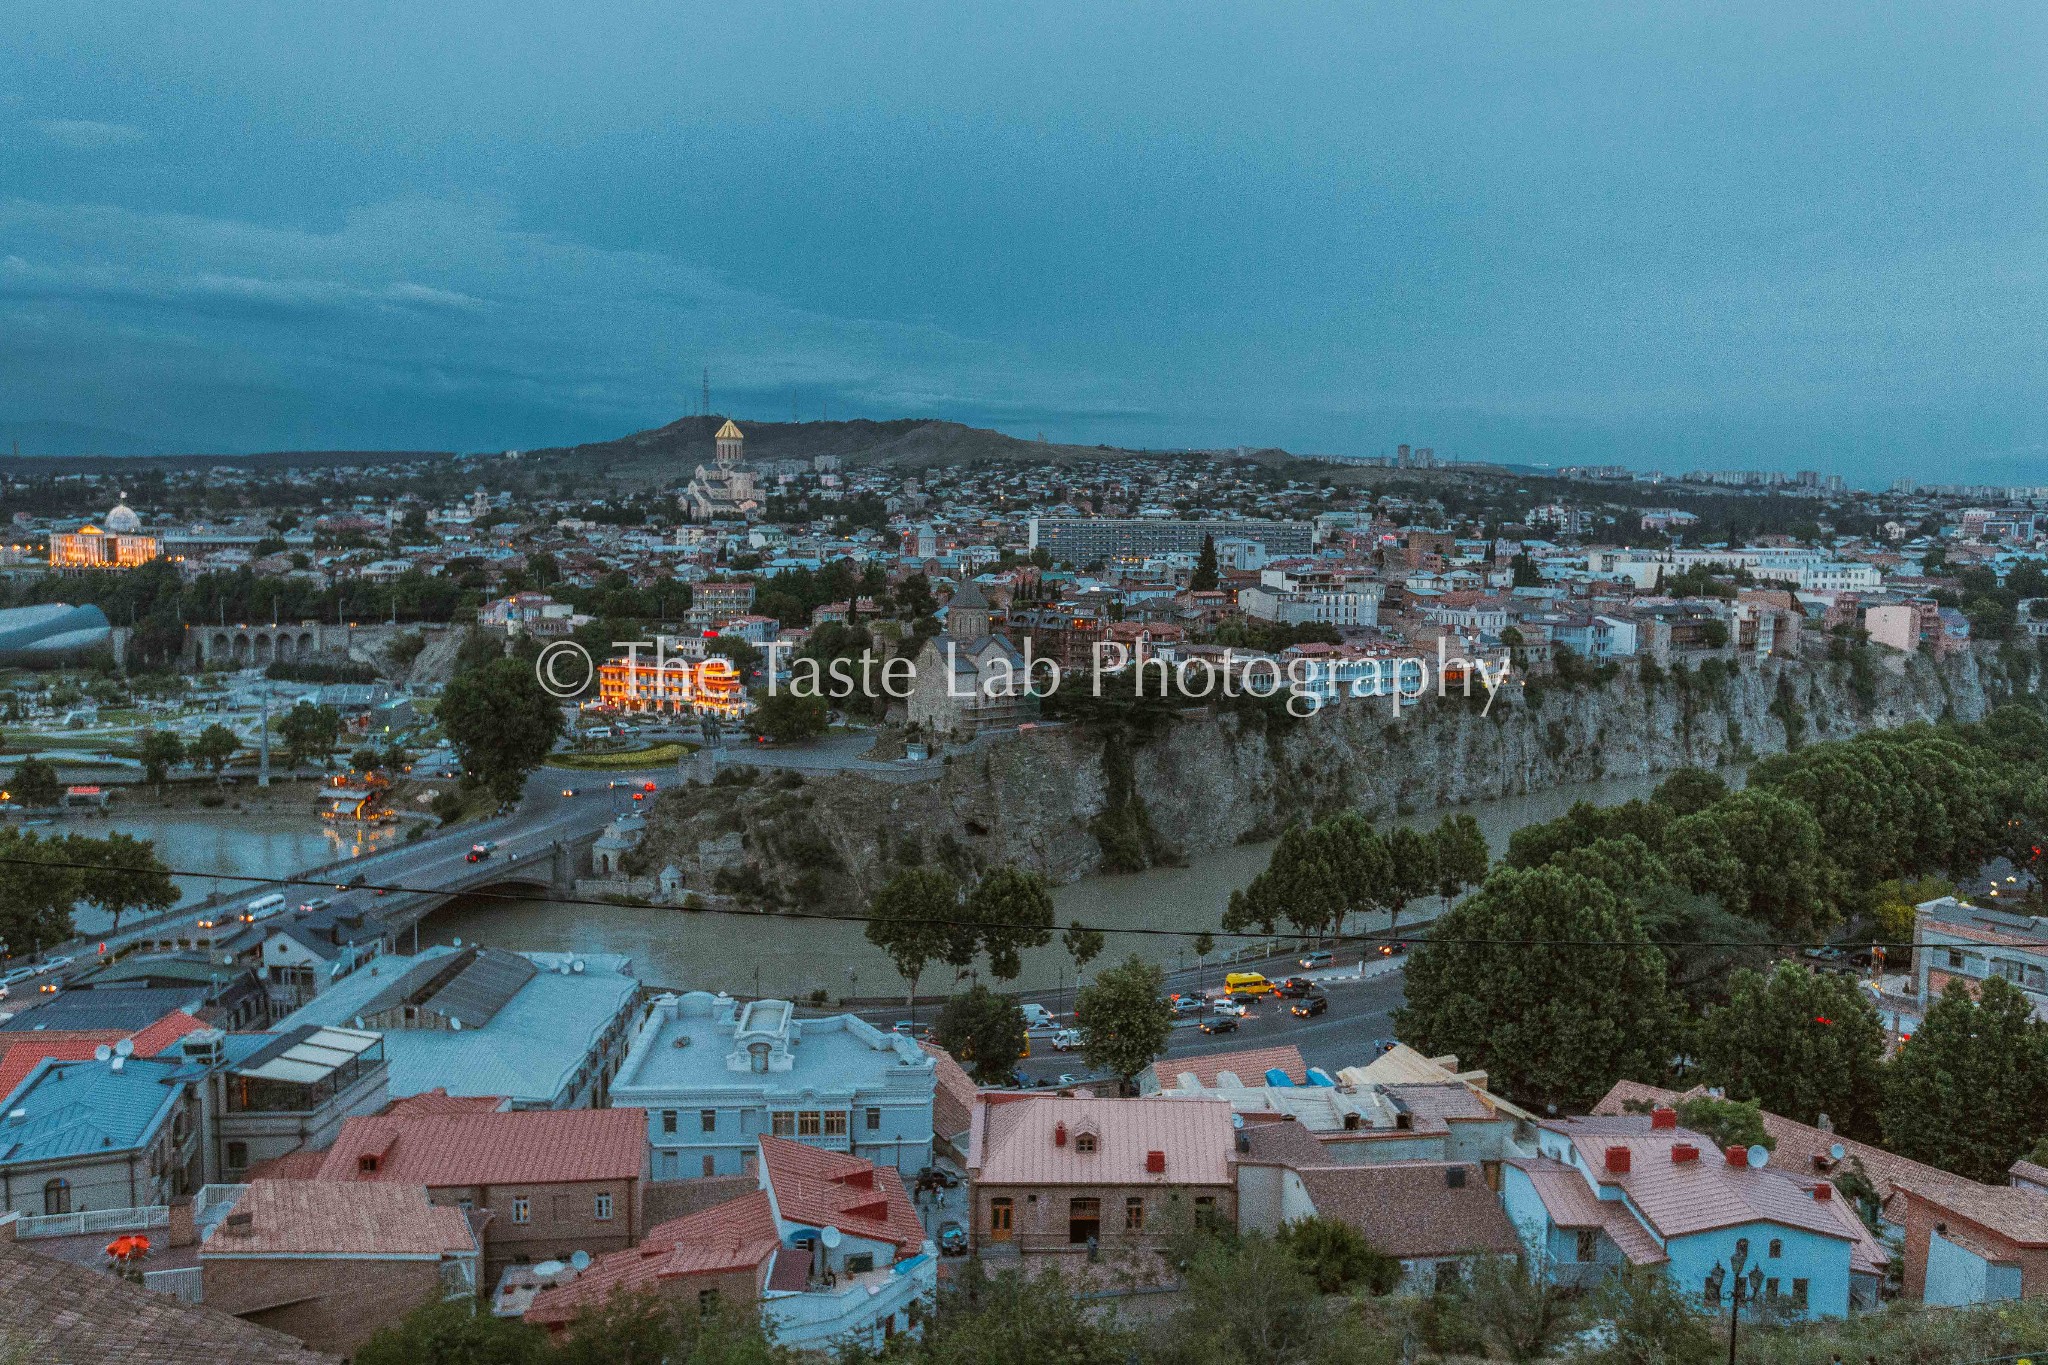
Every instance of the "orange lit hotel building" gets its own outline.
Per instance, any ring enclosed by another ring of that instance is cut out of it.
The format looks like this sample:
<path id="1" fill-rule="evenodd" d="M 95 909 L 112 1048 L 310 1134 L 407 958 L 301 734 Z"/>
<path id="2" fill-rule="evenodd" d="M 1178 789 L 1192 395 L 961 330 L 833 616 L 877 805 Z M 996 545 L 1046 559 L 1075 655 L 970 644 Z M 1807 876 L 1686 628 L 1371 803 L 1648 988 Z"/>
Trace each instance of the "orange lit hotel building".
<path id="1" fill-rule="evenodd" d="M 600 665 L 598 707 L 607 710 L 719 716 L 738 720 L 752 710 L 741 678 L 728 659 L 716 656 L 696 660 L 672 655 L 665 658 L 643 657 L 614 659 Z"/>

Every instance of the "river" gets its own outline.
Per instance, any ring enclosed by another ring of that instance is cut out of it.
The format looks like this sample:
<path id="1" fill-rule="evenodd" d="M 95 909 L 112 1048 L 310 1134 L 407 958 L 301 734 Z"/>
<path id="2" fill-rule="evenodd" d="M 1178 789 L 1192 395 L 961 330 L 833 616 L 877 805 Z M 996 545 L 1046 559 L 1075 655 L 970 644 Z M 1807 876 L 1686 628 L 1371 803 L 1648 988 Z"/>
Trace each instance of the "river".
<path id="1" fill-rule="evenodd" d="M 801 998 L 821 989 L 830 996 L 886 996 L 903 988 L 888 958 L 866 941 L 860 924 L 697 913 L 650 907 L 567 907 L 540 902 L 457 901 L 432 916 L 420 927 L 420 943 L 463 941 L 516 949 L 619 953 L 631 957 L 642 980 L 665 985 Z M 1186 866 L 1129 875 L 1091 877 L 1053 890 L 1060 925 L 1076 920 L 1101 928 L 1215 928 L 1233 890 L 1243 887 L 1266 863 L 1273 844 L 1261 841 L 1198 855 Z M 1498 857 L 1515 829 L 1561 815 L 1578 800 L 1612 805 L 1648 795 L 1664 774 L 1568 785 L 1463 807 L 1476 819 Z M 1132 952 L 1168 966 L 1194 965 L 1185 938 L 1111 933 L 1100 963 L 1119 961 Z M 1072 984 L 1073 967 L 1056 936 L 1051 946 L 1026 953 L 1018 988 L 1043 991 Z M 949 968 L 928 968 L 919 990 L 940 995 L 949 987 Z M 1417 828 L 1433 825 L 1444 812 L 1432 809 L 1397 821 Z M 1722 775 L 1739 783 L 1739 771 Z"/>

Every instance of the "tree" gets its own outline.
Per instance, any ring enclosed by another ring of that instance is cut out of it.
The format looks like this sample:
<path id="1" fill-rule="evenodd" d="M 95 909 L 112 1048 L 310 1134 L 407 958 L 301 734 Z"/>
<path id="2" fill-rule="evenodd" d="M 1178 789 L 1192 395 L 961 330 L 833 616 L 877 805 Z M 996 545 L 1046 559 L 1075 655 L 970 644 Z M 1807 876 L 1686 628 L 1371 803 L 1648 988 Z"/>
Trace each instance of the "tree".
<path id="1" fill-rule="evenodd" d="M 218 723 L 213 723 L 204 728 L 194 739 L 187 753 L 194 762 L 205 765 L 218 780 L 223 769 L 240 747 L 240 742 L 232 730 Z"/>
<path id="2" fill-rule="evenodd" d="M 1609 1326 L 1609 1340 L 1586 1358 L 1598 1365 L 1714 1365 L 1721 1354 L 1714 1327 L 1695 1299 L 1679 1288 L 1662 1266 L 1631 1269 L 1607 1278 L 1591 1297 L 1593 1316 Z"/>
<path id="3" fill-rule="evenodd" d="M 991 1277 L 981 1260 L 970 1258 L 942 1289 L 939 1308 L 928 1325 L 919 1359 L 929 1365 L 1040 1365 L 1057 1360 L 1062 1365 L 1124 1365 L 1138 1348 L 1138 1338 L 1111 1317 L 1106 1320 L 1054 1269 L 1027 1278 L 1020 1270 L 1006 1270 Z"/>
<path id="4" fill-rule="evenodd" d="M 950 997 L 942 1008 L 935 1030 L 936 1042 L 966 1065 L 976 1082 L 997 1087 L 1009 1082 L 1026 1047 L 1026 1023 L 1015 996 L 994 994 L 984 985 L 977 983 L 968 990 Z"/>
<path id="5" fill-rule="evenodd" d="M 365 745 L 356 749 L 350 756 L 350 767 L 354 770 L 367 773 L 381 766 L 384 755 L 373 745 Z"/>
<path id="6" fill-rule="evenodd" d="M 1101 931 L 1089 928 L 1076 919 L 1062 935 L 1062 944 L 1074 962 L 1077 977 L 1087 964 L 1100 954 L 1105 946 L 1105 937 Z"/>
<path id="7" fill-rule="evenodd" d="M 2028 997 L 2001 977 L 1991 976 L 1975 984 L 1955 977 L 1887 1070 L 1880 1119 L 1886 1146 L 1895 1153 L 1986 1183 L 2001 1183 L 2009 1166 L 2048 1126 L 2048 1028 L 2034 1018 Z"/>
<path id="8" fill-rule="evenodd" d="M 1700 1034 L 1699 1059 L 1705 1079 L 1734 1099 L 1758 1099 L 1765 1110 L 1809 1125 L 1825 1112 L 1839 1130 L 1856 1137 L 1874 1137 L 1878 1085 L 1885 1042 L 1883 1024 L 1853 977 L 1811 972 L 1795 962 L 1784 961 L 1767 977 L 1746 969 L 1733 973 L 1728 1002 L 1707 1012 Z"/>
<path id="9" fill-rule="evenodd" d="M 1652 793 L 1649 800 L 1678 816 L 1690 815 L 1705 809 L 1728 794 L 1729 789 L 1725 780 L 1709 769 L 1688 768 L 1677 771 L 1660 783 Z"/>
<path id="10" fill-rule="evenodd" d="M 1775 930 L 1787 944 L 1804 941 L 1835 920 L 1831 872 L 1821 825 L 1801 803 L 1768 790 L 1753 788 L 1730 794 L 1702 810 L 1674 821 L 1666 833 L 1665 854 L 1674 872 L 1694 891 L 1718 897 L 1727 909 Z"/>
<path id="11" fill-rule="evenodd" d="M 1198 988 L 1205 988 L 1205 959 L 1215 951 L 1215 940 L 1209 932 L 1203 931 L 1194 938 L 1191 947 L 1197 957 L 1198 965 Z"/>
<path id="12" fill-rule="evenodd" d="M 1196 566 L 1190 579 L 1189 590 L 1195 592 L 1209 592 L 1217 589 L 1220 579 L 1218 558 L 1213 536 L 1205 533 Z"/>
<path id="13" fill-rule="evenodd" d="M 77 900 L 78 872 L 58 864 L 69 862 L 62 839 L 44 840 L 34 833 L 12 828 L 0 828 L 0 944 L 8 955 L 24 956 L 73 936 L 73 908 Z"/>
<path id="14" fill-rule="evenodd" d="M 312 757 L 327 759 L 341 729 L 340 714 L 335 708 L 300 701 L 278 721 L 278 733 L 285 746 L 284 761 L 287 768 L 296 768 Z"/>
<path id="15" fill-rule="evenodd" d="M 984 876 L 967 895 L 963 919 L 964 929 L 954 935 L 947 961 L 963 967 L 970 963 L 977 949 L 986 954 L 991 975 L 1002 981 L 1014 980 L 1021 971 L 1021 951 L 1049 944 L 1056 918 L 1047 881 L 1040 873 L 1005 864 Z"/>
<path id="16" fill-rule="evenodd" d="M 159 787 L 159 795 L 168 776 L 170 768 L 183 761 L 185 756 L 184 744 L 178 735 L 172 732 L 152 729 L 142 734 L 138 746 L 138 755 L 143 765 L 146 780 Z"/>
<path id="17" fill-rule="evenodd" d="M 1429 836 L 1404 826 L 1394 828 L 1387 839 L 1390 867 L 1387 905 L 1391 912 L 1389 933 L 1397 926 L 1399 914 L 1409 901 L 1435 893 L 1437 885 L 1436 852 Z"/>
<path id="18" fill-rule="evenodd" d="M 1445 815 L 1431 836 L 1436 876 L 1436 893 L 1442 898 L 1445 908 L 1465 889 L 1484 881 L 1490 867 L 1490 849 L 1475 819 L 1468 814 Z"/>
<path id="19" fill-rule="evenodd" d="M 529 665 L 517 659 L 500 659 L 457 676 L 446 686 L 437 715 L 441 726 L 469 774 L 482 783 L 501 803 L 517 800 L 527 776 L 544 761 L 564 728 L 559 705 L 542 687 Z"/>
<path id="20" fill-rule="evenodd" d="M 1076 996 L 1076 1021 L 1082 1034 L 1084 1058 L 1090 1067 L 1116 1074 L 1127 1085 L 1166 1048 L 1174 1020 L 1171 1005 L 1162 997 L 1163 972 L 1132 953 L 1122 965 L 1104 970 Z"/>
<path id="21" fill-rule="evenodd" d="M 37 757 L 26 757 L 19 762 L 10 781 L 11 797 L 16 804 L 26 808 L 44 808 L 58 805 L 62 800 L 64 787 L 53 765 Z"/>
<path id="22" fill-rule="evenodd" d="M 62 839 L 60 855 L 64 861 L 84 866 L 73 869 L 75 897 L 111 916 L 113 932 L 118 932 L 121 915 L 128 910 L 164 911 L 178 903 L 179 890 L 166 867 L 155 855 L 153 842 L 116 832 L 103 838 L 69 835 Z"/>
<path id="23" fill-rule="evenodd" d="M 1335 1294 L 1358 1284 L 1376 1296 L 1388 1294 L 1398 1285 L 1402 1273 L 1399 1261 L 1375 1250 L 1354 1226 L 1335 1218 L 1311 1216 L 1284 1224 L 1276 1237 L 1280 1245 L 1291 1253 L 1322 1294 Z"/>
<path id="24" fill-rule="evenodd" d="M 1399 1037 L 1427 1055 L 1457 1054 L 1463 1065 L 1487 1069 L 1500 1090 L 1526 1105 L 1554 1104 L 1566 1111 L 1592 1104 L 1618 1077 L 1657 1078 L 1665 1072 L 1671 1026 L 1663 955 L 1646 936 L 1633 910 L 1598 880 L 1555 867 L 1496 870 L 1478 891 L 1448 911 L 1414 953 L 1406 970 L 1406 1003 L 1395 1015 Z"/>
<path id="25" fill-rule="evenodd" d="M 907 1005 L 914 1010 L 917 981 L 926 965 L 947 952 L 952 926 L 960 914 L 960 888 L 945 871 L 917 866 L 900 870 L 870 898 L 865 934 L 870 942 L 888 954 L 907 985 Z"/>
<path id="26" fill-rule="evenodd" d="M 1676 1112 L 1680 1125 L 1709 1138 L 1717 1148 L 1761 1146 L 1773 1150 L 1777 1142 L 1769 1133 L 1763 1122 L 1761 1103 L 1757 1100 L 1737 1101 L 1710 1095 L 1700 1095 L 1678 1101 Z"/>
<path id="27" fill-rule="evenodd" d="M 1480 1259 L 1473 1267 L 1467 1308 L 1481 1336 L 1509 1361 L 1524 1362 L 1543 1359 L 1575 1324 L 1575 1299 L 1557 1283 L 1541 1260 L 1525 1256 L 1493 1256 Z"/>
<path id="28" fill-rule="evenodd" d="M 759 698 L 749 720 L 750 731 L 778 743 L 788 743 L 814 738 L 825 733 L 828 725 L 828 708 L 824 697 L 799 697 L 789 688 L 781 687 Z"/>
<path id="29" fill-rule="evenodd" d="M 518 1319 L 476 1312 L 467 1299 L 432 1302 L 415 1309 L 395 1323 L 380 1329 L 358 1347 L 352 1357 L 355 1365 L 540 1365 L 553 1356 L 546 1333 Z"/>

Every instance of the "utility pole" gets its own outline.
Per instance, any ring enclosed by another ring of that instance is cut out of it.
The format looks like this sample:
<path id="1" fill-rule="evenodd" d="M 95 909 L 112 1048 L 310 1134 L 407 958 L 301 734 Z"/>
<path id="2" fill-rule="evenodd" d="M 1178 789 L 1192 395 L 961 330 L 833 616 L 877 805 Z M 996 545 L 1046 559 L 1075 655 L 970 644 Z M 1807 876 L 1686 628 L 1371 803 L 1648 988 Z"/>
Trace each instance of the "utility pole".
<path id="1" fill-rule="evenodd" d="M 260 684 L 261 712 L 259 739 L 259 788 L 266 788 L 270 785 L 269 738 L 270 694 L 267 683 Z"/>

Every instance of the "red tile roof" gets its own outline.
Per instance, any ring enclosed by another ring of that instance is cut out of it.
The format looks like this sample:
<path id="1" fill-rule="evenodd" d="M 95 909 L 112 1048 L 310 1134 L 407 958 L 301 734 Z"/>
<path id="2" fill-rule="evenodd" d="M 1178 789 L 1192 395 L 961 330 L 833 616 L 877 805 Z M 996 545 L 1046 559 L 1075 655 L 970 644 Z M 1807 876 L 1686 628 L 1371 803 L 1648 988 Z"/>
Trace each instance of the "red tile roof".
<path id="1" fill-rule="evenodd" d="M 1204 1087 L 1215 1087 L 1220 1072 L 1231 1071 L 1246 1086 L 1264 1086 L 1267 1070 L 1280 1069 L 1297 1085 L 1307 1084 L 1307 1064 L 1296 1046 L 1286 1044 L 1279 1046 L 1177 1056 L 1159 1059 L 1151 1065 L 1162 1089 L 1174 1088 L 1181 1073 L 1193 1073 Z"/>
<path id="2" fill-rule="evenodd" d="M 1401 1260 L 1481 1253 L 1508 1254 L 1521 1247 L 1499 1199 L 1487 1185 L 1477 1163 L 1404 1161 L 1365 1165 L 1299 1167 L 1298 1175 L 1318 1214 L 1347 1222 L 1357 1229 L 1376 1250 Z M 1448 1171 L 1462 1171 L 1462 1184 L 1452 1188 Z"/>
<path id="3" fill-rule="evenodd" d="M 575 1280 L 541 1291 L 525 1315 L 527 1321 L 543 1326 L 565 1326 L 583 1308 L 600 1304 L 617 1292 L 634 1293 L 671 1278 L 759 1268 L 781 1246 L 767 1191 L 758 1191 L 696 1213 L 654 1226 L 638 1247 L 600 1256 Z"/>
<path id="4" fill-rule="evenodd" d="M 301 1148 L 249 1167 L 243 1174 L 244 1181 L 251 1182 L 263 1179 L 308 1181 L 317 1179 L 328 1155 L 326 1150 Z"/>
<path id="5" fill-rule="evenodd" d="M 385 1116 L 408 1117 L 412 1116 L 503 1111 L 509 1106 L 509 1098 L 499 1096 L 450 1096 L 445 1088 L 437 1087 L 427 1091 L 393 1100 L 382 1111 Z"/>
<path id="6" fill-rule="evenodd" d="M 428 1259 L 478 1250 L 468 1222 L 461 1209 L 432 1205 L 423 1186 L 378 1181 L 350 1183 L 327 1181 L 260 1179 L 252 1182 L 200 1250 L 201 1259 L 255 1255 L 360 1256 L 403 1256 Z"/>
<path id="7" fill-rule="evenodd" d="M 951 1138 L 966 1132 L 971 1125 L 971 1112 L 977 1088 L 971 1077 L 947 1051 L 933 1043 L 921 1040 L 919 1046 L 934 1059 L 937 1086 L 933 1109 L 933 1127 L 935 1134 L 945 1138 Z"/>
<path id="8" fill-rule="evenodd" d="M 926 1239 L 925 1230 L 909 1199 L 898 1171 L 853 1156 L 827 1151 L 787 1139 L 764 1136 L 757 1139 L 761 1159 L 778 1213 L 784 1220 L 819 1227 L 836 1226 L 859 1237 L 896 1244 L 899 1258 L 916 1254 Z"/>
<path id="9" fill-rule="evenodd" d="M 112 1046 L 125 1038 L 131 1040 L 137 1055 L 154 1057 L 191 1032 L 209 1027 L 202 1021 L 176 1009 L 133 1034 L 116 1029 L 30 1031 L 0 1035 L 0 1093 L 0 1097 L 10 1094 L 42 1060 L 78 1061 L 91 1060 L 98 1045 Z"/>
<path id="10" fill-rule="evenodd" d="M 1235 1148 L 1231 1105 L 1225 1100 L 1165 1098 L 1110 1099 L 995 1093 L 978 1097 L 970 1143 L 969 1168 L 977 1183 L 1013 1185 L 1098 1184 L 1140 1186 L 1226 1185 L 1231 1183 Z M 1164 1154 L 1164 1171 L 1148 1170 L 1153 1151 Z M 1095 1151 L 1083 1151 L 1080 1136 L 1093 1134 Z"/>
<path id="11" fill-rule="evenodd" d="M 1659 1264 L 1668 1259 L 1655 1240 L 1618 1201 L 1604 1201 L 1598 1198 L 1577 1171 L 1551 1158 L 1512 1158 L 1506 1163 L 1526 1175 L 1552 1221 L 1562 1228 L 1603 1230 L 1633 1265 Z"/>
<path id="12" fill-rule="evenodd" d="M 322 1166 L 319 1179 L 395 1181 L 434 1188 L 511 1183 L 552 1183 L 623 1179 L 642 1175 L 648 1154 L 645 1110 L 635 1108 L 593 1110 L 544 1110 L 348 1118 Z M 363 1159 L 375 1157 L 375 1169 L 363 1170 Z"/>

